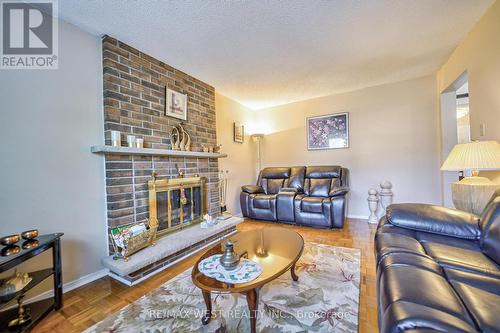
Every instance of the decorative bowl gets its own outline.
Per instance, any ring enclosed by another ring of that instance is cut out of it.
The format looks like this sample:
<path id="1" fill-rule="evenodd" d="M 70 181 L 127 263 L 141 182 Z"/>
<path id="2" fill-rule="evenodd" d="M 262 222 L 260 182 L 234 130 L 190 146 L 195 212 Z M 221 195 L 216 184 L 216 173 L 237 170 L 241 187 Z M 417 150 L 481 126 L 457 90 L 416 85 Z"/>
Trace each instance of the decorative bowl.
<path id="1" fill-rule="evenodd" d="M 38 237 L 39 233 L 37 229 L 35 229 L 31 230 L 25 231 L 21 233 L 21 237 L 26 240 L 30 240 L 35 238 Z"/>
<path id="2" fill-rule="evenodd" d="M 0 238 L 0 243 L 3 245 L 11 245 L 16 243 L 21 239 L 19 235 L 17 234 L 15 235 L 11 235 Z"/>

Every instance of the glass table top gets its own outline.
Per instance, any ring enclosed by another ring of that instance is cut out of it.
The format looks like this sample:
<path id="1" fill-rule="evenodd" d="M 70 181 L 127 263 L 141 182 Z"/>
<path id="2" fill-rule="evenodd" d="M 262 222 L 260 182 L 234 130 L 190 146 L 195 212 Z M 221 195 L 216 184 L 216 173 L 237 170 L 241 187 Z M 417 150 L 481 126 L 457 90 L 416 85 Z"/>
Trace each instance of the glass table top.
<path id="1" fill-rule="evenodd" d="M 262 268 L 262 274 L 257 278 L 247 283 L 235 284 L 227 284 L 206 276 L 201 273 L 197 268 L 200 261 L 215 254 L 223 253 L 224 247 L 223 242 L 217 244 L 208 249 L 196 263 L 193 268 L 192 277 L 194 284 L 205 290 L 234 292 L 248 290 L 262 285 L 272 280 L 281 275 L 291 268 L 301 256 L 304 245 L 304 240 L 297 232 L 283 228 L 271 227 L 248 231 L 238 233 L 227 238 L 234 243 L 234 251 L 241 256 L 247 258 L 260 264 Z"/>

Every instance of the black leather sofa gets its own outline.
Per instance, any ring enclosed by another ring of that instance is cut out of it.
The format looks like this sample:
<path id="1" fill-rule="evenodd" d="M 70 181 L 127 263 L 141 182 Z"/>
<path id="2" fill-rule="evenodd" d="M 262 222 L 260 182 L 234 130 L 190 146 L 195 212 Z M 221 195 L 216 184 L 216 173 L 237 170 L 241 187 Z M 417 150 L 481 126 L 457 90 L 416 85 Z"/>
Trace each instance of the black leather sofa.
<path id="1" fill-rule="evenodd" d="M 375 238 L 375 248 L 377 264 L 377 292 L 379 323 L 380 332 L 410 332 L 414 333 L 443 332 L 500 332 L 500 196 L 493 198 L 480 217 L 465 212 L 438 206 L 419 204 L 396 204 L 389 206 L 386 216 L 381 219 Z"/>
<path id="2" fill-rule="evenodd" d="M 346 212 L 346 196 L 349 190 L 349 170 L 338 166 L 296 166 L 294 167 L 272 167 L 263 169 L 259 174 L 257 185 L 243 185 L 240 200 L 243 216 L 261 220 L 274 221 L 325 228 L 343 228 Z"/>

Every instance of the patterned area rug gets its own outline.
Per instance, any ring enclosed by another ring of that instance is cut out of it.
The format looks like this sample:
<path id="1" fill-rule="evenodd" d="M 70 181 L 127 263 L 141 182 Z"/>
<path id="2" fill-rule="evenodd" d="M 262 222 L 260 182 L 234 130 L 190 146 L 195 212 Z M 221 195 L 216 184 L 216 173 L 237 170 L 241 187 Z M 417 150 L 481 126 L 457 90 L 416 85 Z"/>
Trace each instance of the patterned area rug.
<path id="1" fill-rule="evenodd" d="M 306 243 L 303 254 L 296 267 L 299 278 L 298 282 L 293 281 L 289 272 L 264 286 L 260 291 L 257 324 L 257 332 L 358 332 L 359 287 L 360 283 L 360 250 L 312 243 Z M 216 317 L 205 327 L 201 322 L 205 307 L 201 292 L 192 282 L 189 269 L 126 307 L 85 331 L 86 332 L 243 332 L 250 332 L 249 314 L 245 297 L 237 294 L 211 294 Z"/>

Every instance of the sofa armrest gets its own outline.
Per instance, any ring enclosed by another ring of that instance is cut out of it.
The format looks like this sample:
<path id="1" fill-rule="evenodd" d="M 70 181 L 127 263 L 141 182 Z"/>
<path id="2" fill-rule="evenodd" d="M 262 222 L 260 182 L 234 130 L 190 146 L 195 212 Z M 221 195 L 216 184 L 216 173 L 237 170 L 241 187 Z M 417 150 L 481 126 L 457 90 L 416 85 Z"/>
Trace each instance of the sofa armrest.
<path id="1" fill-rule="evenodd" d="M 264 193 L 264 191 L 262 187 L 257 185 L 245 185 L 243 186 L 242 187 L 242 191 L 250 194 L 263 193 Z"/>
<path id="2" fill-rule="evenodd" d="M 439 206 L 424 204 L 393 204 L 388 207 L 386 216 L 389 223 L 398 227 L 437 234 L 447 236 L 466 239 L 478 239 L 480 236 L 479 219 L 476 215 L 454 209 L 447 208 Z"/>
<path id="3" fill-rule="evenodd" d="M 347 194 L 349 191 L 349 187 L 345 186 L 339 186 L 341 187 L 336 187 L 332 189 L 329 193 L 329 197 L 333 197 L 340 196 Z"/>

